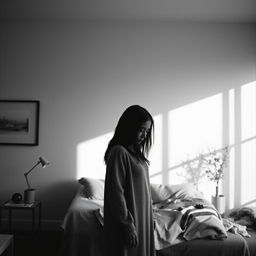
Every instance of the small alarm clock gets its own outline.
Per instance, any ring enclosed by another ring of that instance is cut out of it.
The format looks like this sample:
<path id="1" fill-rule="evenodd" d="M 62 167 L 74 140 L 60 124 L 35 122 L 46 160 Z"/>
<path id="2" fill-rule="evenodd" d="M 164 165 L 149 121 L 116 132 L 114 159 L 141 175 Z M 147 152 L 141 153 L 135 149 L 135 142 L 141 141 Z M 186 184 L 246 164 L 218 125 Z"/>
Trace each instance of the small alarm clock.
<path id="1" fill-rule="evenodd" d="M 12 195 L 12 199 L 13 203 L 20 203 L 21 202 L 23 198 L 21 194 L 19 193 L 15 193 Z"/>

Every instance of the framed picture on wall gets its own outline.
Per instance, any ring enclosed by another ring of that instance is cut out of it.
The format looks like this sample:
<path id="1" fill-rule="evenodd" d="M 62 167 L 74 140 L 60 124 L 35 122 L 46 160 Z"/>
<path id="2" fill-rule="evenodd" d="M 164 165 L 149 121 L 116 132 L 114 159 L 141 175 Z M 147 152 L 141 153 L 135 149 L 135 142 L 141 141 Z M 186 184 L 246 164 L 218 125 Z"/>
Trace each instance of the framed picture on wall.
<path id="1" fill-rule="evenodd" d="M 0 100 L 0 145 L 38 145 L 39 129 L 39 112 L 40 102 L 33 100 Z"/>

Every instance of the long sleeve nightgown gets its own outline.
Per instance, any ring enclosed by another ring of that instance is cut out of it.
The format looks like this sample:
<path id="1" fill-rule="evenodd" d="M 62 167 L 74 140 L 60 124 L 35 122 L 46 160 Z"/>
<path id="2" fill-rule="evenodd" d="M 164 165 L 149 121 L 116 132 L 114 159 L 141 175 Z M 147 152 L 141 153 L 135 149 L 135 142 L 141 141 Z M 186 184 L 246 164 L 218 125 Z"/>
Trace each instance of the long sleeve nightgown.
<path id="1" fill-rule="evenodd" d="M 104 226 L 105 256 L 155 256 L 153 221 L 150 187 L 148 169 L 147 164 L 140 161 L 124 147 L 120 145 L 116 145 L 110 150 L 107 162 L 105 182 L 104 209 Z M 134 248 L 127 248 L 124 241 L 125 235 L 125 230 L 135 230 L 138 238 L 138 246 Z"/>

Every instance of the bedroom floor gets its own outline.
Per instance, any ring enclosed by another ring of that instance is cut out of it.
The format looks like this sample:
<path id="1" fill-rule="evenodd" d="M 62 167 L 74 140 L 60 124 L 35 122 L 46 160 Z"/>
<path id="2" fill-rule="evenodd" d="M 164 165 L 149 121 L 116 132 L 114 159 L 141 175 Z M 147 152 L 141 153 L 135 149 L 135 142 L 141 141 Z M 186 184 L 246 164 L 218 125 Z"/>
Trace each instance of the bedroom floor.
<path id="1" fill-rule="evenodd" d="M 61 238 L 61 231 L 43 231 L 38 234 L 33 235 L 23 232 L 15 232 L 14 235 L 14 256 L 25 256 L 23 255 L 30 256 L 46 256 L 44 255 L 51 256 L 59 256 L 60 254 Z"/>

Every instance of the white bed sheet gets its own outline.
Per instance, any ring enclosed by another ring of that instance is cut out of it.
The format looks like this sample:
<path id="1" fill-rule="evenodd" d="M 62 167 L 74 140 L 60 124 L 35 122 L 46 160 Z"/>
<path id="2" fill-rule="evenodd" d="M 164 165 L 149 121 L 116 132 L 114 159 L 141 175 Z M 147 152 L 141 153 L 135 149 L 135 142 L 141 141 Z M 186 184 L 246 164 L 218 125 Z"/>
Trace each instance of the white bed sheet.
<path id="1" fill-rule="evenodd" d="M 102 227 L 97 219 L 95 215 L 95 211 L 104 205 L 102 200 L 96 200 L 86 199 L 83 194 L 83 189 L 84 188 L 80 187 L 77 192 L 66 214 L 62 224 L 63 232 L 63 237 L 62 244 L 61 255 L 66 256 L 85 256 L 83 255 L 92 256 L 102 256 L 103 252 L 103 236 Z"/>

